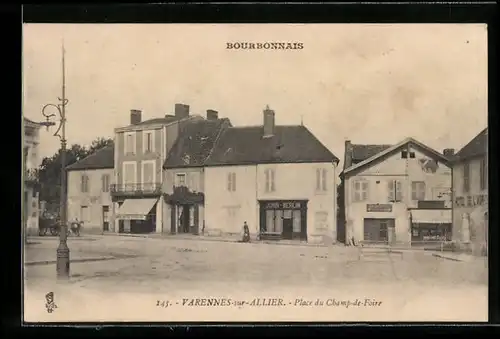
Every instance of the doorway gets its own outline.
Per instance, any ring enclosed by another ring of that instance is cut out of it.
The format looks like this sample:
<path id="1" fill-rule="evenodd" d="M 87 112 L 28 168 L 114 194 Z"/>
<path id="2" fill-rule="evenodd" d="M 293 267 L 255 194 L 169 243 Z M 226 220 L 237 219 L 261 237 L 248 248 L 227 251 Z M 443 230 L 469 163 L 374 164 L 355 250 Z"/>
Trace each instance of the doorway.
<path id="1" fill-rule="evenodd" d="M 190 225 L 190 210 L 189 205 L 181 205 L 177 207 L 180 211 L 180 215 L 178 219 L 179 224 L 178 227 L 178 232 L 181 233 L 189 233 Z"/>
<path id="2" fill-rule="evenodd" d="M 102 217 L 103 225 L 102 223 L 103 231 L 104 232 L 108 232 L 109 230 L 109 206 L 102 206 Z"/>
<path id="3" fill-rule="evenodd" d="M 286 217 L 286 215 L 283 219 L 283 230 L 282 235 L 283 239 L 292 239 L 293 237 L 293 220 L 290 212 L 290 217 Z"/>
<path id="4" fill-rule="evenodd" d="M 364 241 L 368 242 L 377 243 L 392 243 L 396 241 L 395 226 L 395 219 L 376 219 L 364 218 Z"/>

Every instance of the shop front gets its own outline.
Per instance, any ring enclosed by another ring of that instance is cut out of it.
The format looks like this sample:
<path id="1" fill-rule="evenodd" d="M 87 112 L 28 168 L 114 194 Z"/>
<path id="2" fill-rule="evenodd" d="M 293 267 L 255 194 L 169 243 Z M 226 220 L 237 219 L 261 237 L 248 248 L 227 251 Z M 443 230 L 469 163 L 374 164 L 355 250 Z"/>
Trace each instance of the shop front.
<path id="1" fill-rule="evenodd" d="M 144 233 L 153 233 L 156 229 L 156 204 L 158 203 L 158 199 L 126 199 L 125 201 L 117 203 L 120 205 L 116 218 L 119 220 L 119 233 L 133 233 L 137 234 Z"/>
<path id="2" fill-rule="evenodd" d="M 272 239 L 295 239 L 307 241 L 307 200 L 259 200 L 260 210 L 260 232 L 259 237 L 261 240 Z"/>
<path id="3" fill-rule="evenodd" d="M 435 244 L 450 241 L 452 240 L 452 213 L 451 209 L 413 209 L 411 212 L 411 238 L 412 246 Z"/>
<path id="4" fill-rule="evenodd" d="M 202 222 L 200 217 L 204 202 L 204 194 L 200 192 L 192 192 L 186 187 L 180 186 L 178 187 L 174 187 L 172 194 L 165 194 L 165 200 L 170 207 L 170 223 L 171 221 L 170 230 L 170 234 L 185 233 L 189 233 L 199 235 Z"/>

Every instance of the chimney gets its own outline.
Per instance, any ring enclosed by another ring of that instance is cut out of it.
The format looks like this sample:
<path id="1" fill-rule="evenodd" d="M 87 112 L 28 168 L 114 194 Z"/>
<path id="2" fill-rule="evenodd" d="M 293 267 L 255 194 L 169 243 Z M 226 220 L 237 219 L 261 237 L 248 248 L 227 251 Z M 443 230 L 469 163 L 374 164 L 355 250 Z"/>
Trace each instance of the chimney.
<path id="1" fill-rule="evenodd" d="M 142 113 L 141 110 L 132 109 L 131 111 L 130 109 L 130 124 L 135 125 L 141 123 L 141 117 Z"/>
<path id="2" fill-rule="evenodd" d="M 448 148 L 443 150 L 443 155 L 446 157 L 453 157 L 455 153 L 455 150 L 451 148 Z"/>
<path id="3" fill-rule="evenodd" d="M 344 170 L 352 165 L 352 155 L 353 149 L 352 144 L 350 140 L 345 140 L 345 149 Z"/>
<path id="4" fill-rule="evenodd" d="M 218 112 L 214 110 L 210 109 L 209 108 L 206 112 L 207 116 L 207 120 L 217 120 L 218 118 Z"/>
<path id="5" fill-rule="evenodd" d="M 275 125 L 275 112 L 268 107 L 270 106 L 266 106 L 265 110 L 263 112 L 263 128 L 264 132 L 263 136 L 266 137 L 270 137 L 274 135 Z"/>
<path id="6" fill-rule="evenodd" d="M 175 117 L 179 118 L 177 119 L 187 118 L 189 115 L 190 106 L 184 104 L 178 103 L 176 104 L 175 105 Z"/>

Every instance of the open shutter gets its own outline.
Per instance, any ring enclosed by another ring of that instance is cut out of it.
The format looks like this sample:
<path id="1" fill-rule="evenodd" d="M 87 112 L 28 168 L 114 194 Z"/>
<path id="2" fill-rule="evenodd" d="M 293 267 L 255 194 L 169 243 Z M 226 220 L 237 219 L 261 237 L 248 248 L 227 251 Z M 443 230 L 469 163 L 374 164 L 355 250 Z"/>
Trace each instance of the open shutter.
<path id="1" fill-rule="evenodd" d="M 391 202 L 395 200 L 394 189 L 394 180 L 390 180 L 389 182 L 388 180 L 388 200 Z"/>
<path id="2" fill-rule="evenodd" d="M 396 181 L 396 201 L 402 201 L 402 185 L 401 181 Z"/>
<path id="3" fill-rule="evenodd" d="M 274 192 L 275 190 L 275 171 L 273 170 L 271 170 L 271 191 Z"/>
<path id="4" fill-rule="evenodd" d="M 326 169 L 322 169 L 322 190 L 325 191 L 327 190 L 327 171 Z"/>
<path id="5" fill-rule="evenodd" d="M 231 181 L 232 177 L 231 173 L 228 173 L 227 180 L 227 190 L 230 191 L 231 191 Z"/>

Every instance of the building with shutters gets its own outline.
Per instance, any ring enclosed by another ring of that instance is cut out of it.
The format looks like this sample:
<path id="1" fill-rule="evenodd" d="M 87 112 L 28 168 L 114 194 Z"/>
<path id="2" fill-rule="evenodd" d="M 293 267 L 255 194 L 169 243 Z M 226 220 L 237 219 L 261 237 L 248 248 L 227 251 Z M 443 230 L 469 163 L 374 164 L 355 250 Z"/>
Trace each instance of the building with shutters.
<path id="1" fill-rule="evenodd" d="M 452 176 L 449 158 L 453 153 L 453 149 L 446 149 L 442 154 L 412 138 L 408 138 L 395 145 L 370 145 L 352 144 L 349 140 L 345 142 L 345 153 L 344 166 L 341 176 L 341 196 L 339 228 L 338 233 L 342 234 L 345 242 L 350 244 L 358 242 L 373 243 L 421 244 L 430 241 L 451 240 L 452 213 L 451 208 L 451 192 Z"/>
<path id="2" fill-rule="evenodd" d="M 39 140 L 39 132 L 41 125 L 33 121 L 23 117 L 23 194 L 23 202 L 22 207 L 23 211 L 22 218 L 22 225 L 26 233 L 30 235 L 38 234 L 39 220 L 39 205 L 38 168 L 40 165 L 40 159 L 38 150 Z"/>
<path id="3" fill-rule="evenodd" d="M 456 156 L 453 165 L 453 230 L 454 240 L 462 243 L 475 254 L 486 255 L 488 246 L 488 132 L 487 128 L 482 131 L 459 151 Z"/>
<path id="4" fill-rule="evenodd" d="M 193 122 L 186 126 L 170 151 L 164 164 L 163 197 L 166 204 L 163 210 L 164 214 L 163 218 L 164 226 L 163 232 L 173 234 L 186 233 L 197 234 L 204 233 L 205 220 L 204 216 L 205 198 L 205 176 L 204 165 L 214 146 L 224 129 L 231 126 L 230 120 L 226 118 L 219 118 L 217 111 L 207 109 L 207 119 Z"/>
<path id="5" fill-rule="evenodd" d="M 67 216 L 69 222 L 77 219 L 84 222 L 82 232 L 89 233 L 100 234 L 106 232 L 115 232 L 112 211 L 113 205 L 110 190 L 114 182 L 114 145 L 109 145 L 82 159 L 67 167 Z"/>
<path id="6" fill-rule="evenodd" d="M 252 239 L 294 239 L 311 242 L 320 242 L 331 244 L 336 241 L 336 169 L 339 161 L 304 125 L 292 126 L 275 125 L 275 112 L 267 107 L 263 112 L 263 126 L 229 127 L 223 129 L 205 163 L 204 174 L 204 206 L 205 234 L 210 235 L 236 235 L 242 234 L 244 222 L 248 225 Z"/>
<path id="7" fill-rule="evenodd" d="M 203 120 L 201 116 L 190 114 L 189 105 L 175 104 L 175 114 L 143 121 L 141 110 L 130 110 L 130 125 L 115 129 L 114 176 L 114 183 L 111 188 L 111 195 L 113 203 L 113 212 L 116 231 L 122 233 L 140 233 L 163 232 L 163 218 L 165 204 L 162 193 L 163 176 L 162 171 L 163 164 L 170 150 L 176 141 L 183 128 L 192 121 Z"/>

